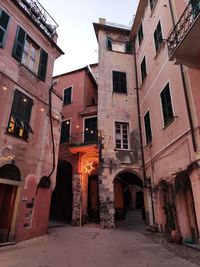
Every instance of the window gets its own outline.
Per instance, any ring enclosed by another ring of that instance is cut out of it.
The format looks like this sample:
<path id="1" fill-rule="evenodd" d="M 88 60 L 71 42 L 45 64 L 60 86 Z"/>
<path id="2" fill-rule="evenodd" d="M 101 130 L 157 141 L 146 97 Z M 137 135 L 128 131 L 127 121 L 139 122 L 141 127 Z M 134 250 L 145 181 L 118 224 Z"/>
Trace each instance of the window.
<path id="1" fill-rule="evenodd" d="M 4 47 L 6 38 L 7 30 L 9 21 L 9 17 L 4 11 L 0 9 L 0 47 Z"/>
<path id="2" fill-rule="evenodd" d="M 65 89 L 64 92 L 64 96 L 63 105 L 66 105 L 71 103 L 72 93 L 72 87 L 69 87 Z"/>
<path id="3" fill-rule="evenodd" d="M 33 100 L 18 90 L 15 90 L 14 97 L 9 121 L 7 131 L 15 136 L 20 137 L 26 140 L 28 139 L 28 134 L 33 132 L 29 123 L 30 121 L 31 112 L 33 103 Z"/>
<path id="4" fill-rule="evenodd" d="M 90 118 L 86 118 L 85 120 L 84 137 L 84 142 L 88 143 L 93 142 L 97 142 L 97 117 L 92 117 Z"/>
<path id="5" fill-rule="evenodd" d="M 127 93 L 126 75 L 126 73 L 122 72 L 115 71 L 111 72 L 113 73 L 113 92 L 122 93 Z"/>
<path id="6" fill-rule="evenodd" d="M 145 114 L 144 118 L 145 128 L 146 139 L 146 143 L 149 144 L 152 140 L 151 125 L 150 119 L 150 115 L 149 111 Z"/>
<path id="7" fill-rule="evenodd" d="M 127 150 L 128 148 L 128 140 L 129 128 L 129 124 L 127 123 L 116 122 L 115 125 L 115 135 L 116 145 L 116 149 L 123 149 Z"/>
<path id="8" fill-rule="evenodd" d="M 157 0 L 149 0 L 150 6 L 152 11 L 152 9 L 153 9 L 155 5 Z"/>
<path id="9" fill-rule="evenodd" d="M 112 42 L 111 38 L 107 37 L 106 42 L 107 49 L 112 51 Z"/>
<path id="10" fill-rule="evenodd" d="M 60 143 L 65 143 L 70 141 L 70 129 L 71 123 L 70 119 L 67 120 L 62 122 L 61 131 L 61 136 Z"/>
<path id="11" fill-rule="evenodd" d="M 147 75 L 146 68 L 146 61 L 145 57 L 144 57 L 141 64 L 141 74 L 142 82 L 143 82 Z"/>
<path id="12" fill-rule="evenodd" d="M 133 50 L 132 43 L 128 41 L 127 42 L 112 40 L 111 38 L 107 37 L 106 40 L 106 45 L 107 49 L 111 51 L 124 53 L 131 54 Z"/>
<path id="13" fill-rule="evenodd" d="M 34 43 L 34 42 L 26 33 L 22 28 L 18 26 L 17 30 L 12 54 L 14 58 L 23 64 L 29 69 L 37 75 L 39 79 L 45 81 L 46 75 L 47 66 L 48 58 L 48 54 L 41 48 Z"/>
<path id="14" fill-rule="evenodd" d="M 155 48 L 157 52 L 159 48 L 160 48 L 161 44 L 163 41 L 162 32 L 160 20 L 159 22 L 154 33 L 154 38 Z"/>
<path id="15" fill-rule="evenodd" d="M 161 101 L 163 114 L 164 124 L 166 124 L 173 118 L 173 114 L 171 98 L 170 93 L 169 82 L 162 91 L 161 94 Z"/>
<path id="16" fill-rule="evenodd" d="M 141 22 L 138 32 L 138 36 L 139 44 L 140 45 L 143 39 L 143 26 Z"/>

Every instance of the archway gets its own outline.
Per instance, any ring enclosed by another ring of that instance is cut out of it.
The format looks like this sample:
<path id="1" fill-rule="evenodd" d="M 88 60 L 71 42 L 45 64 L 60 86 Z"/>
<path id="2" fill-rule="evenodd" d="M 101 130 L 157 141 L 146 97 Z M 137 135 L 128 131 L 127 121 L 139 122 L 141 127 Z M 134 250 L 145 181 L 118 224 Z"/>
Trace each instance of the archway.
<path id="1" fill-rule="evenodd" d="M 11 225 L 12 218 L 14 207 L 17 189 L 18 183 L 20 183 L 21 179 L 20 178 L 20 173 L 18 169 L 15 165 L 11 164 L 6 164 L 0 168 L 0 243 L 8 241 Z"/>
<path id="2" fill-rule="evenodd" d="M 144 208 L 143 187 L 143 183 L 141 179 L 136 175 L 134 173 L 127 171 L 125 171 L 120 173 L 115 177 L 114 182 L 114 188 L 115 210 L 115 218 L 117 221 L 124 220 L 126 219 L 126 215 L 127 211 L 132 210 L 141 210 L 144 215 Z"/>
<path id="3" fill-rule="evenodd" d="M 52 194 L 50 212 L 50 221 L 55 221 L 65 223 L 71 223 L 72 213 L 72 165 L 68 162 L 63 160 L 59 160 L 57 170 L 56 185 L 54 190 Z"/>

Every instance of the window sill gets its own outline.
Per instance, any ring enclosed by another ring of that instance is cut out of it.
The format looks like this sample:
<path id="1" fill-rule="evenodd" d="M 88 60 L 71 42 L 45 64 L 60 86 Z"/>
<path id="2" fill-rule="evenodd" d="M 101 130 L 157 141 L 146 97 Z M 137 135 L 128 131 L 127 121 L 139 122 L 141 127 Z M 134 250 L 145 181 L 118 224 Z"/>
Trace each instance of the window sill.
<path id="1" fill-rule="evenodd" d="M 18 139 L 27 143 L 29 142 L 28 139 L 29 138 L 25 139 L 24 138 L 19 136 L 12 133 L 10 133 L 7 131 L 4 133 L 7 134 L 7 135 Z"/>
<path id="2" fill-rule="evenodd" d="M 37 75 L 36 73 L 31 70 L 25 65 L 23 63 L 19 63 L 19 67 L 21 67 L 32 74 L 37 80 L 45 82 L 45 81 L 40 79 Z"/>
<path id="3" fill-rule="evenodd" d="M 157 58 L 161 52 L 161 50 L 163 50 L 165 46 L 166 41 L 164 40 L 163 40 L 158 49 L 156 52 L 156 55 L 154 56 L 154 60 L 157 59 Z"/>
<path id="4" fill-rule="evenodd" d="M 111 93 L 115 94 L 128 95 L 128 92 L 118 92 L 114 91 Z"/>
<path id="5" fill-rule="evenodd" d="M 63 103 L 63 106 L 66 106 L 72 104 L 73 102 L 72 101 L 68 103 Z"/>
<path id="6" fill-rule="evenodd" d="M 166 122 L 163 127 L 163 129 L 165 129 L 173 123 L 177 117 L 178 116 L 174 116 Z"/>
<path id="7" fill-rule="evenodd" d="M 132 150 L 128 149 L 123 149 L 115 148 L 114 151 L 121 151 L 128 152 L 132 152 Z"/>

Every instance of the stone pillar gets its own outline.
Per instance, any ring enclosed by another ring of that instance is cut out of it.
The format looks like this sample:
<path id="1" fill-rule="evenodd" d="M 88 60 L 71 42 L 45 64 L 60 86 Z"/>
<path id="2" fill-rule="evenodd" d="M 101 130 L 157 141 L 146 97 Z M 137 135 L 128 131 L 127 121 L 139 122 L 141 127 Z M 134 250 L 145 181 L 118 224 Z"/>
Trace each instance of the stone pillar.
<path id="1" fill-rule="evenodd" d="M 198 234 L 200 238 L 200 196 L 200 173 L 199 169 L 195 169 L 190 175 L 191 184 L 192 186 L 192 190 L 194 199 L 194 203 L 196 214 L 197 224 L 198 230 Z"/>
<path id="2" fill-rule="evenodd" d="M 107 185 L 107 176 L 103 175 L 100 175 L 99 178 L 99 191 L 100 209 L 100 220 L 101 228 L 107 229 L 111 229 L 115 228 L 115 217 L 114 198 L 114 191 L 113 193 L 114 187 L 110 190 Z"/>
<path id="3" fill-rule="evenodd" d="M 82 192 L 81 185 L 81 174 L 77 173 L 73 175 L 72 184 L 73 199 L 72 204 L 72 223 L 70 223 L 74 226 L 81 226 L 82 219 L 81 216 L 81 196 Z"/>

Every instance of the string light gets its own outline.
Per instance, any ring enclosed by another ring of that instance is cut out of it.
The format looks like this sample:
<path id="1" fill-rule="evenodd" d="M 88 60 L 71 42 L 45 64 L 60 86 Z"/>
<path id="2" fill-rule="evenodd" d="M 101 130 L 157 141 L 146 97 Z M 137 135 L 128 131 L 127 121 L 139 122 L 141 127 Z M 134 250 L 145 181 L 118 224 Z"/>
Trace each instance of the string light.
<path id="1" fill-rule="evenodd" d="M 5 160 L 11 160 L 15 158 L 15 156 L 13 155 L 9 155 L 7 156 L 1 156 L 0 158 L 1 162 L 3 160 L 7 161 Z"/>
<path id="2" fill-rule="evenodd" d="M 76 125 L 76 128 L 79 128 L 79 125 Z"/>
<path id="3" fill-rule="evenodd" d="M 27 99 L 25 98 L 22 99 L 24 100 L 22 101 L 27 102 Z"/>
<path id="4" fill-rule="evenodd" d="M 41 108 L 41 111 L 44 112 L 44 108 Z"/>
<path id="5" fill-rule="evenodd" d="M 69 125 L 71 123 L 69 121 L 65 121 L 67 122 L 65 123 Z"/>
<path id="6" fill-rule="evenodd" d="M 2 87 L 5 92 L 7 89 L 7 88 L 8 87 L 4 86 Z"/>

